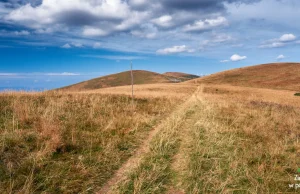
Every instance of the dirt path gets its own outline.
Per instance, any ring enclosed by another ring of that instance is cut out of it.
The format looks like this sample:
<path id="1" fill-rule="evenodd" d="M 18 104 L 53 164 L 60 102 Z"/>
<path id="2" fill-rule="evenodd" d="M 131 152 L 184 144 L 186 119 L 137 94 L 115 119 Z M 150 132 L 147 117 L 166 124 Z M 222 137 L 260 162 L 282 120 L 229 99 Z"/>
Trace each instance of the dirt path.
<path id="1" fill-rule="evenodd" d="M 148 136 L 143 142 L 140 147 L 135 153 L 132 157 L 131 157 L 117 170 L 113 176 L 101 189 L 98 193 L 99 194 L 104 194 L 111 193 L 113 188 L 124 175 L 132 169 L 134 169 L 137 165 L 138 167 L 139 162 L 148 151 L 149 149 L 149 145 L 154 136 L 163 128 L 165 122 L 161 122 L 158 126 L 154 128 L 154 130 L 150 132 Z M 183 109 L 189 102 L 190 101 L 196 97 L 199 91 L 199 87 L 198 87 L 195 93 L 177 108 L 171 115 L 179 110 Z"/>
<path id="2" fill-rule="evenodd" d="M 182 189 L 182 184 L 183 184 L 181 179 L 182 177 L 183 165 L 185 165 L 185 161 L 187 157 L 187 153 L 189 153 L 189 151 L 188 146 L 189 148 L 188 142 L 191 142 L 192 140 L 190 133 L 191 133 L 191 130 L 197 121 L 197 116 L 199 116 L 200 115 L 196 114 L 197 108 L 194 108 L 190 114 L 187 117 L 184 124 L 178 134 L 180 141 L 180 143 L 178 151 L 176 155 L 174 155 L 172 164 L 171 165 L 171 170 L 173 173 L 173 180 L 172 180 L 170 185 L 169 185 L 166 193 L 169 194 L 185 194 L 185 192 L 183 188 Z M 202 90 L 199 86 L 198 91 L 198 92 L 194 94 L 194 99 L 198 102 L 202 100 L 199 94 L 200 94 Z"/>
<path id="3" fill-rule="evenodd" d="M 98 193 L 99 194 L 103 194 L 110 193 L 111 188 L 122 178 L 126 171 L 135 167 L 133 166 L 136 166 L 142 155 L 148 151 L 149 147 L 148 147 L 150 142 L 157 133 L 159 132 L 160 128 L 161 127 L 157 127 L 149 133 L 148 137 L 144 140 L 139 149 L 135 152 L 133 156 L 132 156 L 117 170 L 113 176 L 102 188 Z"/>

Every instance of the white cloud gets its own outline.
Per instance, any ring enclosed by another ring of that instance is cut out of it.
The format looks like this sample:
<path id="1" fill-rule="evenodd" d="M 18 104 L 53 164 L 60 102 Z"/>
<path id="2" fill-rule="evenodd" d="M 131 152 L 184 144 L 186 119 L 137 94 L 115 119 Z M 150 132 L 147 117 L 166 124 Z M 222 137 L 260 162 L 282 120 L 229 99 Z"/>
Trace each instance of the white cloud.
<path id="1" fill-rule="evenodd" d="M 134 60 L 145 59 L 145 57 L 139 56 L 121 56 L 105 55 L 81 55 L 81 57 L 96 58 L 104 59 L 115 60 Z"/>
<path id="2" fill-rule="evenodd" d="M 231 56 L 230 60 L 234 62 L 243 60 L 247 59 L 247 56 L 241 56 L 237 54 L 235 54 Z"/>
<path id="3" fill-rule="evenodd" d="M 220 46 L 218 45 L 222 44 L 226 42 L 229 42 L 234 40 L 235 39 L 230 36 L 231 35 L 224 34 L 214 34 L 209 38 L 211 39 L 205 40 L 200 44 L 200 48 L 203 49 L 206 47 Z"/>
<path id="4" fill-rule="evenodd" d="M 285 34 L 283 35 L 278 39 L 282 42 L 287 42 L 292 41 L 296 39 L 296 36 L 292 34 Z"/>
<path id="5" fill-rule="evenodd" d="M 0 73 L 0 76 L 17 76 L 19 74 L 15 73 Z"/>
<path id="6" fill-rule="evenodd" d="M 172 16 L 168 15 L 163 15 L 165 16 L 162 16 L 158 18 L 152 20 L 153 23 L 161 27 L 171 27 L 173 25 L 172 20 L 173 19 Z"/>
<path id="7" fill-rule="evenodd" d="M 101 46 L 103 45 L 99 42 L 95 42 L 97 43 L 94 43 L 93 48 L 96 49 L 103 47 Z"/>
<path id="8" fill-rule="evenodd" d="M 66 43 L 68 44 L 66 44 L 62 46 L 61 47 L 61 48 L 68 49 L 72 48 L 70 44 Z"/>
<path id="9" fill-rule="evenodd" d="M 219 62 L 224 63 L 226 63 L 230 61 L 228 60 L 222 60 Z"/>
<path id="10" fill-rule="evenodd" d="M 77 76 L 81 74 L 66 72 L 62 72 L 64 73 L 48 73 L 44 75 L 51 76 Z"/>
<path id="11" fill-rule="evenodd" d="M 30 32 L 25 30 L 21 30 L 23 31 L 15 31 L 14 34 L 18 36 L 25 36 L 30 35 Z"/>
<path id="12" fill-rule="evenodd" d="M 73 42 L 72 45 L 75 47 L 80 48 L 84 47 L 84 45 L 80 43 Z"/>
<path id="13" fill-rule="evenodd" d="M 264 43 L 259 46 L 259 48 L 277 48 L 285 46 L 291 42 L 294 42 L 292 41 L 296 40 L 296 36 L 292 34 L 284 34 L 279 38 L 277 38 L 265 41 Z"/>
<path id="14" fill-rule="evenodd" d="M 276 48 L 285 46 L 285 44 L 281 42 L 272 42 L 274 43 L 263 44 L 258 47 L 260 48 Z"/>
<path id="15" fill-rule="evenodd" d="M 185 26 L 184 29 L 185 32 L 198 32 L 210 30 L 216 27 L 227 25 L 228 23 L 227 19 L 225 17 L 221 17 L 221 16 L 215 19 L 209 19 L 196 21 L 195 23 L 191 25 L 191 24 Z"/>
<path id="16" fill-rule="evenodd" d="M 74 73 L 67 72 L 59 73 L 38 73 L 34 72 L 36 73 L 0 73 L 0 76 L 14 78 L 24 78 L 29 77 L 46 76 L 78 76 L 82 74 Z"/>
<path id="17" fill-rule="evenodd" d="M 183 45 L 179 46 L 174 46 L 169 48 L 161 49 L 157 50 L 157 53 L 160 54 L 166 55 L 167 54 L 173 54 L 187 52 L 195 52 L 195 50 L 191 49 L 189 49 L 186 45 Z"/>
<path id="18" fill-rule="evenodd" d="M 32 7 L 29 3 L 14 10 L 4 17 L 7 21 L 23 25 L 36 30 L 36 33 L 50 33 L 54 31 L 52 28 L 55 28 L 55 31 L 68 31 L 72 28 L 77 27 L 84 27 L 83 34 L 85 36 L 104 36 L 117 31 L 127 30 L 140 24 L 148 16 L 148 12 L 141 12 L 131 9 L 127 2 L 122 0 L 74 0 L 70 1 L 56 0 L 43 0 L 41 5 Z"/>
<path id="19" fill-rule="evenodd" d="M 142 38 L 152 39 L 157 37 L 158 30 L 153 24 L 147 23 L 149 24 L 144 24 L 138 27 L 141 29 L 136 29 L 132 31 L 131 32 L 132 35 L 137 37 Z"/>
<path id="20" fill-rule="evenodd" d="M 287 57 L 285 57 L 285 56 L 281 54 L 282 55 L 279 55 L 276 59 L 279 61 Z"/>
<path id="21" fill-rule="evenodd" d="M 90 28 L 85 28 L 83 31 L 83 35 L 86 36 L 94 37 L 101 36 L 105 36 L 109 34 L 110 33 L 99 28 L 98 29 L 96 28 L 92 28 L 88 27 Z"/>

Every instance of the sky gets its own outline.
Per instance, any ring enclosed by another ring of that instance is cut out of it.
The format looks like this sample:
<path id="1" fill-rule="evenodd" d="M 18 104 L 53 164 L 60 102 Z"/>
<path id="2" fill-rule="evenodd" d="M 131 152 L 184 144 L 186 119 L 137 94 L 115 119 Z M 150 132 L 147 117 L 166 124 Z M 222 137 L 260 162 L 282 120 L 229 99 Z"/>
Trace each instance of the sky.
<path id="1" fill-rule="evenodd" d="M 33 90 L 42 89 L 53 89 L 97 77 L 105 75 L 129 70 L 131 60 L 135 69 L 147 70 L 161 73 L 173 71 L 204 75 L 235 68 L 265 63 L 280 62 L 296 62 L 300 61 L 299 51 L 300 47 L 300 25 L 298 21 L 300 17 L 300 0 L 294 0 L 129 0 L 0 0 L 0 89 L 17 88 Z"/>

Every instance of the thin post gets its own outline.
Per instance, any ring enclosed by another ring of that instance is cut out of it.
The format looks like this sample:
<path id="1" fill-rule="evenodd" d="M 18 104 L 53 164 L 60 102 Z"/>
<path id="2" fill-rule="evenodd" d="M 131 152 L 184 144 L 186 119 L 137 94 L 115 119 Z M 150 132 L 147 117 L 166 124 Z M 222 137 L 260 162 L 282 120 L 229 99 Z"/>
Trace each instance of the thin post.
<path id="1" fill-rule="evenodd" d="M 132 108 L 134 108 L 134 85 L 133 87 L 134 83 L 133 73 L 132 64 L 132 60 L 131 63 L 131 78 L 132 92 Z"/>

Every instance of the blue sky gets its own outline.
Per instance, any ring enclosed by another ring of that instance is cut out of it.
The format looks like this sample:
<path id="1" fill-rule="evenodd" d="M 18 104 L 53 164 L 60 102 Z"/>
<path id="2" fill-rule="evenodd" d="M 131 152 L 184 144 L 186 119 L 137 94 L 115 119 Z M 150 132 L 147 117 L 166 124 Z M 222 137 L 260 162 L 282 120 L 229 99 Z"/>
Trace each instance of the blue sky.
<path id="1" fill-rule="evenodd" d="M 300 45 L 300 26 L 297 21 L 300 17 L 300 2 L 295 0 L 152 0 L 25 0 L 1 0 L 0 5 L 0 89 L 19 87 L 29 89 L 45 88 L 50 89 L 109 74 L 128 70 L 132 60 L 135 68 L 159 72 L 176 71 L 197 74 L 209 74 L 228 69 L 264 63 L 289 61 L 294 62 L 300 61 L 299 49 Z"/>

